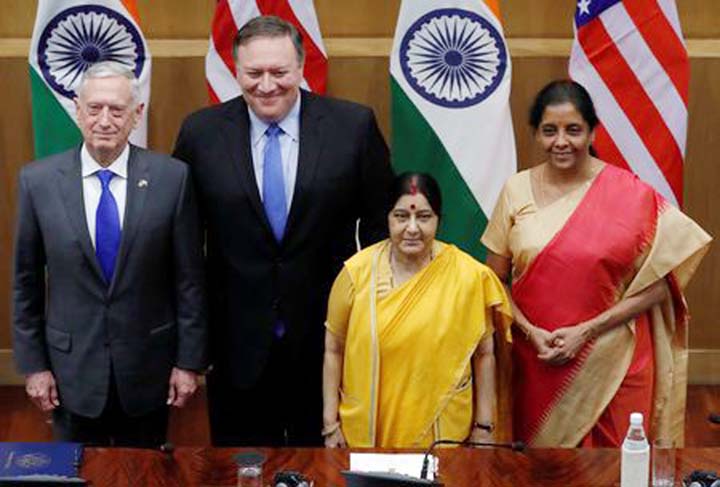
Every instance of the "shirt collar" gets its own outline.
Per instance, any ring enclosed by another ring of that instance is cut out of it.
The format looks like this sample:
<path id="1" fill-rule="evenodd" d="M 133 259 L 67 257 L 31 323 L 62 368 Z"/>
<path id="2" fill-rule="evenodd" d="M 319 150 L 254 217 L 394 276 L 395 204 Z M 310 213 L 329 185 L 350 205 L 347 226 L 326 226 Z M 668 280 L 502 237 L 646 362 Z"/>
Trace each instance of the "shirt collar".
<path id="1" fill-rule="evenodd" d="M 119 156 L 107 167 L 101 166 L 92 156 L 87 149 L 86 145 L 83 143 L 80 154 L 81 162 L 81 173 L 83 178 L 94 174 L 103 169 L 109 169 L 117 176 L 127 179 L 127 172 L 130 148 L 129 144 L 127 144 Z"/>
<path id="2" fill-rule="evenodd" d="M 301 94 L 298 94 L 296 101 L 285 118 L 276 123 L 282 129 L 284 133 L 291 137 L 296 143 L 299 139 L 300 112 L 301 98 Z M 261 140 L 270 124 L 262 120 L 249 108 L 248 111 L 250 119 L 251 134 L 251 142 L 252 146 L 256 146 Z"/>

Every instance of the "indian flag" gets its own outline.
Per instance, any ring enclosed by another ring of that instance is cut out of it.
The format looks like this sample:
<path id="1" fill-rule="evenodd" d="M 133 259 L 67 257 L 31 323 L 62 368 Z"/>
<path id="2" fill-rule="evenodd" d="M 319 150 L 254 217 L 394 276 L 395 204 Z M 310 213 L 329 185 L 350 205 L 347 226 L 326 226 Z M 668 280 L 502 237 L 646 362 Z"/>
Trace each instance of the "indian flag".
<path id="1" fill-rule="evenodd" d="M 29 55 L 33 126 L 35 142 L 35 154 L 38 158 L 62 151 L 80 143 L 82 137 L 76 123 L 74 99 L 83 72 L 92 64 L 103 61 L 114 61 L 125 65 L 133 70 L 141 85 L 141 100 L 145 105 L 144 118 L 131 135 L 130 142 L 140 146 L 146 146 L 151 63 L 149 51 L 139 25 L 135 0 L 101 0 L 91 1 L 69 0 L 39 0 Z"/>
<path id="2" fill-rule="evenodd" d="M 515 143 L 509 104 L 511 77 L 511 63 L 500 20 L 498 1 L 490 0 L 402 0 L 390 62 L 392 107 L 392 138 L 393 164 L 398 172 L 410 170 L 429 172 L 437 178 L 442 189 L 444 204 L 440 237 L 457 245 L 478 258 L 483 258 L 485 252 L 479 240 L 506 179 L 516 171 Z"/>

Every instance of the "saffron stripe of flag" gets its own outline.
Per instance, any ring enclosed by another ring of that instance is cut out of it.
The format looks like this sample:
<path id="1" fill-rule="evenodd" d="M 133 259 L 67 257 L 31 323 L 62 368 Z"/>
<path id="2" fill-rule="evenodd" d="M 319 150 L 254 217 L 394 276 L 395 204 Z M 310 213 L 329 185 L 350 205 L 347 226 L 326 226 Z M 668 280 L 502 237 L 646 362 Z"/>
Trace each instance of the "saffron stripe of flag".
<path id="1" fill-rule="evenodd" d="M 683 162 L 686 145 L 687 119 L 687 96 L 689 69 L 687 54 L 682 37 L 675 4 L 673 0 L 579 0 L 575 18 L 575 38 L 570 61 L 570 76 L 585 86 L 594 98 L 603 127 L 596 135 L 595 147 L 601 158 L 623 167 L 629 167 L 674 204 L 682 204 Z"/>
<path id="2" fill-rule="evenodd" d="M 236 71 L 232 51 L 232 44 L 238 29 L 248 21 L 260 15 L 276 15 L 293 24 L 303 36 L 303 43 L 306 53 L 303 86 L 319 93 L 325 93 L 327 78 L 327 60 L 312 0 L 218 0 L 212 24 L 209 48 L 205 64 L 209 96 L 212 103 L 223 102 L 240 95 L 240 89 L 236 80 Z"/>

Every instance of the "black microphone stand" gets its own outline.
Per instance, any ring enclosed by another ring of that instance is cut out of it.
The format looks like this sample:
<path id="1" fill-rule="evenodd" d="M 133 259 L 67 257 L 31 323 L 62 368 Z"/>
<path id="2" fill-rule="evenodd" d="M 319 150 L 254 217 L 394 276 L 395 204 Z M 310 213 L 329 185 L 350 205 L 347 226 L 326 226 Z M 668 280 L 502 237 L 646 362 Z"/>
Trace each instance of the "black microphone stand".
<path id="1" fill-rule="evenodd" d="M 420 477 L 421 479 L 426 480 L 427 478 L 429 463 L 429 457 L 436 446 L 441 445 L 475 446 L 484 447 L 507 448 L 513 451 L 522 452 L 526 449 L 525 443 L 519 441 L 507 443 L 485 442 L 462 441 L 454 440 L 439 439 L 434 441 L 426 451 L 424 455 Z"/>

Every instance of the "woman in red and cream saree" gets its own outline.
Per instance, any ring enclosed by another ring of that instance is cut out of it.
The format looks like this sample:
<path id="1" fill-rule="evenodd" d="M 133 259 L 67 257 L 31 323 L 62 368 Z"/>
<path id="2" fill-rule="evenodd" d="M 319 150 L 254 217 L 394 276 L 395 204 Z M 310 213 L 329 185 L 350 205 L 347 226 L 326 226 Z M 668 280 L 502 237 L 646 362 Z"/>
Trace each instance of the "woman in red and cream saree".
<path id="1" fill-rule="evenodd" d="M 571 96 L 548 102 L 537 111 L 542 115 L 535 127 L 539 142 L 548 153 L 548 162 L 513 176 L 505 186 L 482 241 L 492 251 L 487 263 L 503 278 L 510 272 L 515 319 L 520 331 L 513 344 L 513 436 L 536 447 L 617 446 L 623 441 L 631 411 L 644 412 L 650 436 L 668 438 L 682 445 L 687 371 L 687 312 L 682 291 L 706 251 L 710 238 L 703 230 L 631 173 L 598 161 L 588 153 L 594 124 L 588 123 L 587 106 L 577 109 L 579 102 Z M 576 85 L 563 81 L 565 92 L 577 90 Z"/>

